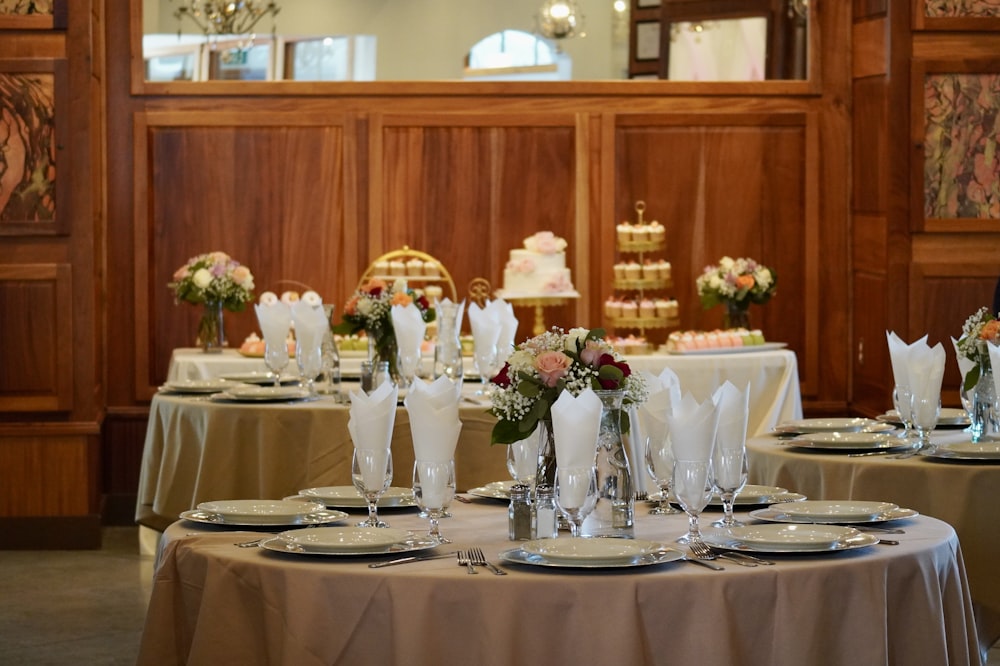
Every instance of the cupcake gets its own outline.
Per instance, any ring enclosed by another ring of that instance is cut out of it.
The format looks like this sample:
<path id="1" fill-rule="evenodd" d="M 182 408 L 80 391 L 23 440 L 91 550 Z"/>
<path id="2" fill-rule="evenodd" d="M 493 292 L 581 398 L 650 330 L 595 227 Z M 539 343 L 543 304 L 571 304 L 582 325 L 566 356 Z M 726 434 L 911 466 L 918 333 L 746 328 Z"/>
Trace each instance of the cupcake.
<path id="1" fill-rule="evenodd" d="M 638 311 L 638 305 L 633 301 L 626 301 L 621 304 L 622 312 L 622 318 L 627 319 L 633 319 L 637 317 Z"/>
<path id="2" fill-rule="evenodd" d="M 413 258 L 406 262 L 406 266 L 405 271 L 407 276 L 419 276 L 423 274 L 424 262 L 418 258 Z"/>
<path id="3" fill-rule="evenodd" d="M 664 318 L 670 318 L 669 309 L 669 300 L 662 298 L 657 298 L 654 302 L 655 313 L 657 317 Z"/>
<path id="4" fill-rule="evenodd" d="M 665 260 L 660 260 L 658 263 L 659 275 L 660 279 L 667 281 L 671 280 L 672 274 L 672 268 L 671 263 Z"/>
<path id="5" fill-rule="evenodd" d="M 643 224 L 634 226 L 632 232 L 632 237 L 634 241 L 648 242 L 650 239 L 650 230 L 648 225 Z"/>
<path id="6" fill-rule="evenodd" d="M 631 241 L 633 237 L 632 234 L 632 227 L 627 223 L 623 222 L 616 227 L 618 241 L 626 243 Z"/>
<path id="7" fill-rule="evenodd" d="M 424 294 L 428 300 L 432 303 L 437 300 L 440 300 L 443 294 L 442 287 L 435 285 L 429 285 L 423 288 Z"/>
<path id="8" fill-rule="evenodd" d="M 614 319 L 622 318 L 623 314 L 622 302 L 612 298 L 605 304 L 607 315 Z"/>
<path id="9" fill-rule="evenodd" d="M 650 240 L 657 242 L 665 241 L 665 227 L 657 221 L 650 222 L 649 228 Z"/>
<path id="10" fill-rule="evenodd" d="M 656 316 L 656 310 L 654 301 L 649 299 L 643 299 L 639 304 L 639 316 L 643 318 L 652 318 Z"/>
<path id="11" fill-rule="evenodd" d="M 660 277 L 659 265 L 650 260 L 646 260 L 642 267 L 642 278 L 645 280 L 658 280 Z"/>
<path id="12" fill-rule="evenodd" d="M 671 318 L 675 318 L 679 317 L 679 302 L 675 299 L 669 299 L 666 306 L 667 313 L 667 317 Z"/>
<path id="13" fill-rule="evenodd" d="M 374 271 L 375 275 L 380 276 L 388 276 L 390 269 L 390 262 L 385 260 L 379 260 L 374 263 Z"/>
<path id="14" fill-rule="evenodd" d="M 626 263 L 622 262 L 614 263 L 614 273 L 615 279 L 622 280 L 627 279 L 626 272 Z"/>
<path id="15" fill-rule="evenodd" d="M 389 270 L 388 275 L 393 276 L 405 276 L 406 272 L 406 265 L 403 261 L 399 260 L 394 260 L 389 262 Z"/>
<path id="16" fill-rule="evenodd" d="M 642 271 L 642 267 L 636 261 L 630 261 L 626 266 L 626 278 L 632 280 L 636 280 L 641 279 Z"/>
<path id="17" fill-rule="evenodd" d="M 439 272 L 439 266 L 437 262 L 430 260 L 426 260 L 428 261 L 423 262 L 423 274 L 427 276 L 434 277 L 438 277 L 440 273 Z"/>

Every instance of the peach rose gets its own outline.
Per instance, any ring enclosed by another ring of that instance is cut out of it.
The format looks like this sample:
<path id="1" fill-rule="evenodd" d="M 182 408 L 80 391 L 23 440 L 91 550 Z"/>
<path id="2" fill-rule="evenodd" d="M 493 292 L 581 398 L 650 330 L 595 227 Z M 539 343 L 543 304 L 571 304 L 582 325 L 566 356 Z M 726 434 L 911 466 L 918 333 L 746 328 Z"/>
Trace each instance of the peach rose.
<path id="1" fill-rule="evenodd" d="M 993 341 L 997 341 L 1000 336 L 1000 320 L 992 320 L 986 323 L 985 323 L 980 332 L 979 338 L 984 340 Z"/>
<path id="2" fill-rule="evenodd" d="M 564 376 L 572 364 L 572 359 L 568 356 L 561 352 L 553 351 L 547 351 L 540 354 L 535 360 L 534 365 L 546 386 L 553 387 L 557 384 L 558 380 Z"/>
<path id="3" fill-rule="evenodd" d="M 252 277 L 250 270 L 245 266 L 242 265 L 235 268 L 232 273 L 232 278 L 235 283 L 242 285 L 247 279 Z"/>
<path id="4" fill-rule="evenodd" d="M 350 315 L 356 314 L 359 297 L 358 295 L 353 295 L 346 303 L 344 307 L 345 314 Z"/>
<path id="5" fill-rule="evenodd" d="M 754 277 L 751 275 L 741 275 L 736 278 L 736 285 L 738 289 L 744 289 L 748 290 L 752 289 L 755 283 Z"/>
<path id="6" fill-rule="evenodd" d="M 391 301 L 391 305 L 397 305 L 406 306 L 413 303 L 413 299 L 408 293 L 404 292 L 394 292 Z"/>
<path id="7" fill-rule="evenodd" d="M 368 294 L 371 294 L 377 290 L 379 293 L 388 287 L 387 283 L 383 280 L 379 278 L 371 278 L 361 289 L 361 291 Z"/>

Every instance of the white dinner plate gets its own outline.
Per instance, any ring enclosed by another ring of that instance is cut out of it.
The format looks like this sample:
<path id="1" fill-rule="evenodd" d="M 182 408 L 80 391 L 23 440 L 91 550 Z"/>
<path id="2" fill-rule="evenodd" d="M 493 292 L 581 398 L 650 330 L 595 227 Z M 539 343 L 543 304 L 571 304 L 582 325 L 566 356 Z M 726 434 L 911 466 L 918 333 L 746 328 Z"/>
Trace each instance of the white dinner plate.
<path id="1" fill-rule="evenodd" d="M 748 515 L 754 519 L 780 523 L 815 523 L 859 525 L 879 523 L 915 517 L 919 515 L 917 511 L 902 507 L 865 519 L 838 519 L 834 521 L 812 520 L 805 520 L 800 517 L 793 517 L 781 511 L 769 507 L 751 511 Z"/>
<path id="2" fill-rule="evenodd" d="M 672 562 L 684 559 L 684 554 L 671 548 L 665 548 L 629 559 L 610 562 L 578 560 L 574 561 L 552 561 L 542 556 L 529 553 L 519 548 L 515 548 L 499 553 L 499 559 L 506 563 L 544 567 L 584 569 L 629 568 L 655 565 Z"/>
<path id="3" fill-rule="evenodd" d="M 367 507 L 367 502 L 354 486 L 328 486 L 300 490 L 299 495 L 315 499 L 323 503 L 328 507 L 345 508 L 362 508 Z M 378 501 L 378 507 L 406 507 L 415 506 L 412 489 L 400 487 L 389 487 Z"/>
<path id="4" fill-rule="evenodd" d="M 236 382 L 248 384 L 269 386 L 274 384 L 274 374 L 268 371 L 252 371 L 250 372 L 241 372 L 222 374 L 221 378 L 232 382 Z M 282 375 L 279 380 L 279 384 L 290 384 L 298 382 L 298 378 L 291 375 Z"/>
<path id="5" fill-rule="evenodd" d="M 513 480 L 509 481 L 504 481 L 492 482 L 480 487 L 469 489 L 466 494 L 481 498 L 503 500 L 510 500 L 510 490 L 514 484 Z"/>
<path id="6" fill-rule="evenodd" d="M 1000 462 L 1000 441 L 987 441 L 975 443 L 970 441 L 950 444 L 943 444 L 931 449 L 919 451 L 920 455 L 931 458 L 946 460 L 970 462 Z"/>
<path id="7" fill-rule="evenodd" d="M 913 445 L 900 439 L 893 434 L 872 432 L 817 432 L 819 433 L 800 434 L 784 442 L 789 446 L 833 451 L 840 450 L 852 451 L 909 448 Z"/>
<path id="8" fill-rule="evenodd" d="M 895 429 L 891 424 L 880 422 L 874 419 L 858 417 L 841 417 L 839 418 L 816 418 L 787 421 L 780 424 L 774 428 L 775 432 L 782 434 L 806 434 L 824 432 L 884 432 Z"/>
<path id="9" fill-rule="evenodd" d="M 781 502 L 790 502 L 803 500 L 807 497 L 802 494 L 791 492 L 786 489 L 778 487 L 747 484 L 735 498 L 734 506 L 753 506 L 768 505 Z M 716 507 L 722 507 L 722 500 L 716 493 L 709 499 L 709 506 Z M 662 493 L 654 493 L 648 496 L 648 502 L 659 503 Z M 671 502 L 677 503 L 676 498 L 671 498 Z"/>
<path id="10" fill-rule="evenodd" d="M 543 558 L 548 561 L 559 563 L 578 563 L 583 562 L 599 564 L 611 564 L 629 561 L 664 549 L 663 544 L 637 539 L 615 539 L 571 537 L 570 538 L 540 539 L 525 542 L 519 547 L 523 552 Z"/>
<path id="11" fill-rule="evenodd" d="M 349 527 L 320 527 L 285 531 L 260 543 L 260 547 L 266 550 L 283 553 L 329 556 L 354 556 L 394 554 L 430 549 L 440 545 L 437 541 L 417 536 L 409 531 L 387 528 Z"/>
<path id="12" fill-rule="evenodd" d="M 273 523 L 281 521 L 292 521 L 302 516 L 325 508 L 319 503 L 312 503 L 288 500 L 252 499 L 237 499 L 205 502 L 200 503 L 195 507 L 200 512 L 218 515 L 224 520 L 231 521 L 237 520 L 245 524 L 264 523 Z"/>
<path id="13" fill-rule="evenodd" d="M 212 400 L 244 402 L 271 402 L 301 400 L 311 397 L 309 390 L 299 386 L 266 386 L 240 385 L 233 386 L 225 391 L 212 396 Z"/>
<path id="14" fill-rule="evenodd" d="M 252 520 L 252 522 L 246 522 L 238 518 L 224 518 L 217 514 L 196 510 L 185 511 L 180 514 L 180 518 L 196 523 L 235 527 L 289 527 L 305 525 L 326 525 L 340 522 L 348 518 L 349 514 L 341 511 L 325 509 L 318 509 L 289 520 L 277 520 L 273 521 L 262 520 Z"/>
<path id="15" fill-rule="evenodd" d="M 169 393 L 185 393 L 212 394 L 221 392 L 229 388 L 234 387 L 232 383 L 220 378 L 200 380 L 184 380 L 168 381 L 161 387 L 161 391 Z"/>
<path id="16" fill-rule="evenodd" d="M 773 510 L 809 523 L 837 523 L 847 521 L 869 521 L 879 516 L 884 515 L 899 508 L 896 504 L 885 502 L 853 500 L 806 500 L 797 502 L 772 504 L 769 508 Z"/>
<path id="17" fill-rule="evenodd" d="M 772 523 L 739 527 L 722 530 L 709 530 L 704 533 L 704 540 L 711 546 L 730 550 L 775 553 L 808 553 L 836 551 L 869 546 L 879 543 L 878 537 L 870 534 L 863 533 L 852 527 L 833 525 L 793 524 Z"/>
<path id="18" fill-rule="evenodd" d="M 961 408 L 941 408 L 937 423 L 936 428 L 941 429 L 960 429 L 969 426 L 971 422 L 966 411 Z M 894 410 L 891 410 L 876 417 L 879 420 L 899 426 L 903 425 L 900 419 L 898 412 Z"/>
<path id="19" fill-rule="evenodd" d="M 707 348 L 683 350 L 667 350 L 667 354 L 676 355 L 719 355 L 770 351 L 780 349 L 787 347 L 787 343 L 781 342 L 765 342 L 761 344 L 740 346 Z"/>

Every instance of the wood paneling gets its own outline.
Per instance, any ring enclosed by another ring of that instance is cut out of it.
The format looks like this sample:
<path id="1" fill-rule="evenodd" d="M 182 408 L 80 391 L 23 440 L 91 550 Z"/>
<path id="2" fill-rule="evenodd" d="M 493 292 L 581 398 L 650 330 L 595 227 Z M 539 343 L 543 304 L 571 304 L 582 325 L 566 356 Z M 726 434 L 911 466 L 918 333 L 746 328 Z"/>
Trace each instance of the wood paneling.
<path id="1" fill-rule="evenodd" d="M 864 122 L 855 122 L 852 126 L 852 162 L 853 208 L 856 213 L 876 213 L 885 212 L 887 204 L 887 183 L 884 177 L 885 171 L 888 167 L 888 137 L 885 131 L 888 121 L 887 85 L 884 77 L 874 77 L 854 81 L 853 94 L 855 113 L 858 118 L 863 118 Z"/>
<path id="2" fill-rule="evenodd" d="M 887 74 L 887 21 L 883 18 L 855 23 L 853 27 L 852 54 L 852 74 L 854 78 L 883 75 Z"/>
<path id="3" fill-rule="evenodd" d="M 73 367 L 72 271 L 69 264 L 0 264 L 0 310 L 4 315 L 0 320 L 0 411 L 15 412 L 36 412 L 69 411 L 73 405 L 73 376 L 67 370 Z"/>
<path id="4" fill-rule="evenodd" d="M 0 516 L 83 516 L 97 513 L 96 488 L 96 468 L 97 456 L 96 437 L 53 436 L 44 438 L 11 436 L 0 441 Z"/>

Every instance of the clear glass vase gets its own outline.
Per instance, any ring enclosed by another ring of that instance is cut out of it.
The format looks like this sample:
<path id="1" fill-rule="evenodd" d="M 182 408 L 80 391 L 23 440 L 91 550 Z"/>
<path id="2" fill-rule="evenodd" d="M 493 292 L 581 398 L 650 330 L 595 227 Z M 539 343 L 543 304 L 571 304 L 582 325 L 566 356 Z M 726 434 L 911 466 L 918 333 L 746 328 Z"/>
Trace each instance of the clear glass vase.
<path id="1" fill-rule="evenodd" d="M 627 413 L 622 409 L 624 390 L 600 390 L 595 392 L 602 401 L 601 421 L 596 452 L 598 498 L 595 508 L 584 521 L 581 532 L 583 536 L 634 538 L 634 518 L 635 484 L 627 454 L 629 447 L 628 434 L 622 430 L 623 419 L 627 424 Z"/>
<path id="2" fill-rule="evenodd" d="M 460 330 L 464 309 L 464 300 L 460 303 L 444 302 L 439 301 L 435 304 L 438 326 L 438 333 L 435 348 L 433 377 L 447 376 L 450 380 L 458 383 L 462 381 L 464 369 L 460 336 Z"/>
<path id="3" fill-rule="evenodd" d="M 379 334 L 368 333 L 368 359 L 373 368 L 378 368 L 381 362 L 388 363 L 388 369 L 391 380 L 394 384 L 399 385 L 400 375 L 398 364 L 398 347 L 394 334 L 390 331 Z"/>
<path id="4" fill-rule="evenodd" d="M 742 303 L 734 301 L 725 301 L 726 311 L 724 317 L 724 328 L 728 329 L 735 328 L 739 328 L 750 329 L 749 303 Z"/>
<path id="5" fill-rule="evenodd" d="M 998 430 L 996 403 L 997 399 L 995 383 L 987 349 L 983 343 L 980 350 L 980 356 L 979 378 L 971 393 L 970 425 L 968 429 L 973 442 L 979 442 L 987 439 Z"/>
<path id="6" fill-rule="evenodd" d="M 556 459 L 554 439 L 554 433 L 551 420 L 547 419 L 538 420 L 536 432 L 529 437 L 539 437 L 538 454 L 538 461 L 535 478 L 535 487 L 546 485 L 551 489 L 555 486 Z"/>
<path id="7" fill-rule="evenodd" d="M 199 322 L 197 337 L 198 344 L 204 353 L 220 353 L 226 345 L 224 330 L 224 310 L 221 302 L 205 302 Z"/>

